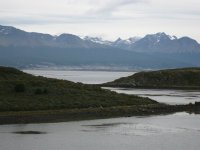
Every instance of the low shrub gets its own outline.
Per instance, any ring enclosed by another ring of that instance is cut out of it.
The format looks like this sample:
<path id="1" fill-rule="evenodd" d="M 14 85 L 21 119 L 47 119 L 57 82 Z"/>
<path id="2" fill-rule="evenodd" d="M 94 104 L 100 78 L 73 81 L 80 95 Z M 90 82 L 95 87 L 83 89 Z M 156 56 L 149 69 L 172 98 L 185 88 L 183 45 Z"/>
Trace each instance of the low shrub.
<path id="1" fill-rule="evenodd" d="M 23 84 L 17 84 L 17 86 L 16 84 L 14 88 L 15 92 L 19 92 L 17 93 L 21 92 L 25 92 L 25 85 Z"/>
<path id="2" fill-rule="evenodd" d="M 38 88 L 37 88 L 34 93 L 37 95 L 46 94 L 48 93 L 47 89 L 45 88 L 46 89 Z"/>

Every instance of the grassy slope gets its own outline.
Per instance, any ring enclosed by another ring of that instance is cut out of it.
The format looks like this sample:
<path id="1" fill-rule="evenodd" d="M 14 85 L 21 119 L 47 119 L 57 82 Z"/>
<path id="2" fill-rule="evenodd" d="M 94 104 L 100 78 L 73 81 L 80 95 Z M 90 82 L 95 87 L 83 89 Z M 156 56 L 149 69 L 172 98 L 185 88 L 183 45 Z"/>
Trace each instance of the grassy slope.
<path id="1" fill-rule="evenodd" d="M 118 94 L 114 92 L 108 90 L 104 90 L 97 86 L 93 85 L 86 85 L 79 83 L 75 83 L 68 81 L 63 80 L 51 79 L 43 77 L 38 77 L 27 74 L 20 71 L 14 68 L 0 67 L 0 112 L 15 111 L 23 111 L 46 110 L 72 109 L 77 108 L 79 109 L 84 108 L 97 108 L 104 107 L 108 108 L 114 106 L 142 105 L 151 104 L 156 104 L 156 102 L 151 100 L 147 98 L 144 98 L 122 94 Z M 19 85 L 24 85 L 25 91 L 20 92 L 16 92 L 15 88 Z"/>
<path id="2" fill-rule="evenodd" d="M 167 88 L 194 89 L 200 89 L 200 68 L 183 68 L 179 69 L 172 69 L 156 71 L 142 72 L 137 73 L 128 77 L 124 77 L 116 80 L 115 81 L 104 84 L 103 86 L 122 87 L 131 87 L 150 88 Z"/>

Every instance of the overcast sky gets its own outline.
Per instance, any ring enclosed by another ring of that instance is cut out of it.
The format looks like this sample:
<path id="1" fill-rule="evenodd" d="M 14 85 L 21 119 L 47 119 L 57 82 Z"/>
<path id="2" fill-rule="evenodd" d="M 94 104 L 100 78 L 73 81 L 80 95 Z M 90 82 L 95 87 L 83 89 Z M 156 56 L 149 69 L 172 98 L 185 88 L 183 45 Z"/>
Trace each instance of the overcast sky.
<path id="1" fill-rule="evenodd" d="M 171 35 L 176 35 L 179 37 L 186 35 L 196 39 L 200 43 L 200 0 L 124 0 L 0 0 L 0 25 L 11 25 L 27 31 L 33 31 L 53 34 L 70 33 L 83 36 L 87 35 L 92 36 L 99 36 L 108 39 L 114 40 L 119 37 L 126 38 L 134 36 L 143 36 L 150 33 L 165 32 Z"/>

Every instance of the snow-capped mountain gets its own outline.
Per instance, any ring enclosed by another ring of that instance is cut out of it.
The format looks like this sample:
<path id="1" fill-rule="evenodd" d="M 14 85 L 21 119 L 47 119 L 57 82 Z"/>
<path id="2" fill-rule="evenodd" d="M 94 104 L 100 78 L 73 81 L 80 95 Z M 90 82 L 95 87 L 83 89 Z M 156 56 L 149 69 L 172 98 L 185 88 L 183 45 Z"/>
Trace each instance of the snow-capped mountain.
<path id="1" fill-rule="evenodd" d="M 82 39 L 84 40 L 89 41 L 96 43 L 105 45 L 112 46 L 117 48 L 128 49 L 131 47 L 129 46 L 135 43 L 135 42 L 141 39 L 140 37 L 131 37 L 127 39 L 121 39 L 120 37 L 116 40 L 115 41 L 111 41 L 105 40 L 100 37 L 94 37 L 86 36 Z"/>
<path id="2" fill-rule="evenodd" d="M 167 35 L 167 34 L 163 32 L 158 32 L 160 33 L 152 34 L 148 34 L 144 37 L 143 38 L 139 37 L 132 37 L 127 39 L 123 39 L 119 38 L 115 41 L 114 42 L 110 41 L 106 41 L 101 38 L 85 37 L 84 39 L 88 41 L 92 41 L 92 42 L 101 44 L 106 45 L 112 46 L 113 47 L 122 49 L 136 52 L 149 53 L 156 53 L 154 52 L 163 53 L 200 53 L 200 44 L 195 40 L 188 37 L 184 37 L 178 38 L 175 36 Z"/>
<path id="3" fill-rule="evenodd" d="M 176 36 L 172 36 L 168 35 L 163 32 L 161 32 L 154 34 L 147 34 L 144 38 L 136 37 L 132 37 L 127 39 L 123 39 L 119 38 L 115 41 L 110 41 L 97 37 L 93 37 L 87 36 L 83 38 L 72 34 L 62 34 L 58 36 L 53 36 L 49 34 L 38 33 L 32 32 L 26 32 L 22 30 L 13 27 L 7 26 L 0 26 L 0 46 L 12 46 L 35 47 L 39 47 L 44 46 L 48 47 L 71 48 L 102 48 L 109 47 L 138 52 L 152 53 L 156 52 L 163 53 L 193 53 L 200 52 L 200 45 L 195 40 L 188 37 L 177 38 Z"/>
<path id="4" fill-rule="evenodd" d="M 7 26 L 1 26 L 0 24 L 0 46 L 7 46 L 26 47 L 40 47 L 42 46 L 56 48 L 54 47 L 63 48 L 98 48 L 106 46 L 99 43 L 94 42 L 91 40 L 84 40 L 82 39 L 78 36 L 71 34 L 67 34 L 65 33 L 58 36 L 53 36 L 49 34 L 38 33 L 32 32 L 26 32 L 22 30 L 13 27 Z"/>
<path id="5" fill-rule="evenodd" d="M 112 42 L 112 46 L 124 49 L 129 50 L 132 44 L 133 44 L 141 39 L 140 37 L 132 37 L 124 40 L 120 38 L 119 37 L 116 41 Z"/>
<path id="6" fill-rule="evenodd" d="M 112 45 L 112 42 L 107 40 L 104 40 L 100 37 L 94 37 L 86 36 L 82 39 L 88 41 L 89 41 L 100 44 L 109 45 L 109 46 Z"/>
<path id="7" fill-rule="evenodd" d="M 165 53 L 192 53 L 196 52 L 200 53 L 200 44 L 196 43 L 198 42 L 188 37 L 177 38 L 176 36 L 172 36 L 168 35 L 163 32 L 159 32 L 161 33 L 151 34 L 146 35 L 144 38 L 143 38 L 137 41 L 129 47 L 129 50 L 137 52 L 146 52 L 150 53 L 154 52 Z"/>

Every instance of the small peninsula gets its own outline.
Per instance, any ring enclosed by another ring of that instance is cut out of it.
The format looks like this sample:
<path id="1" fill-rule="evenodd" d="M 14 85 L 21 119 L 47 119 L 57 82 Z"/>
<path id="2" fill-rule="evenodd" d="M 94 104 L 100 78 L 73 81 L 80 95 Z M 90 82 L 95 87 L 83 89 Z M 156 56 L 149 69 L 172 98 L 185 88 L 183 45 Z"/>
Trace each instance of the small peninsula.
<path id="1" fill-rule="evenodd" d="M 111 87 L 115 87 L 134 88 L 146 88 L 165 89 L 200 89 L 200 68 L 182 68 L 178 69 L 170 69 L 154 71 L 145 71 L 133 74 L 133 75 L 126 77 L 121 78 L 114 81 L 103 84 L 102 86 Z"/>

